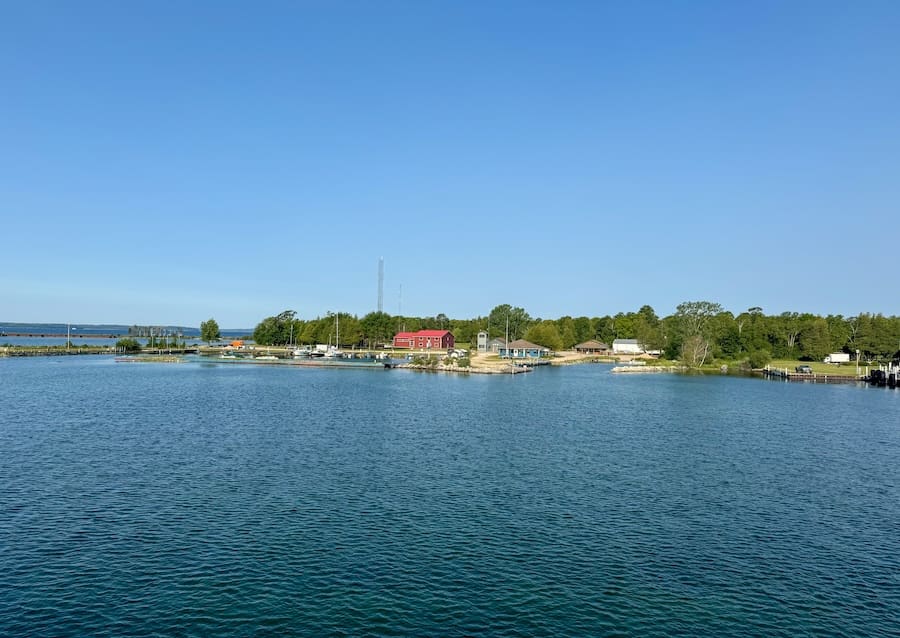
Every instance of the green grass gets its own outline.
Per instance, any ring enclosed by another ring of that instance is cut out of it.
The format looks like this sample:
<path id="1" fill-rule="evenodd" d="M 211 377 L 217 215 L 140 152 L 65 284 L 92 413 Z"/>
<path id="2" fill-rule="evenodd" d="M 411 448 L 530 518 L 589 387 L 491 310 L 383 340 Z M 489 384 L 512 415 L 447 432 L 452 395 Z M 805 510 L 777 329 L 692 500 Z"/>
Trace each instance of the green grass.
<path id="1" fill-rule="evenodd" d="M 838 365 L 828 364 L 821 362 L 811 362 L 795 360 L 774 360 L 769 363 L 770 368 L 785 369 L 793 373 L 796 367 L 802 365 L 807 365 L 811 367 L 813 373 L 825 375 L 834 375 L 851 376 L 856 375 L 856 365 L 855 361 Z M 865 366 L 861 364 L 860 371 L 861 375 L 865 370 Z"/>

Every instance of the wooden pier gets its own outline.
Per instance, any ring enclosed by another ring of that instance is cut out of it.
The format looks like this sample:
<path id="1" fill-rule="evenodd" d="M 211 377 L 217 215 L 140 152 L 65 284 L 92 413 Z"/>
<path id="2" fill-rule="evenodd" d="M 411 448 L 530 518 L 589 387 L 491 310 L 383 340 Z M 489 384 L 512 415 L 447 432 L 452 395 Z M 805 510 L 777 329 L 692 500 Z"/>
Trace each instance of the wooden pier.
<path id="1" fill-rule="evenodd" d="M 864 376 L 851 375 L 808 373 L 792 372 L 786 369 L 767 368 L 761 370 L 764 377 L 771 379 L 776 379 L 793 382 L 821 383 L 828 384 L 855 383 L 865 382 Z"/>

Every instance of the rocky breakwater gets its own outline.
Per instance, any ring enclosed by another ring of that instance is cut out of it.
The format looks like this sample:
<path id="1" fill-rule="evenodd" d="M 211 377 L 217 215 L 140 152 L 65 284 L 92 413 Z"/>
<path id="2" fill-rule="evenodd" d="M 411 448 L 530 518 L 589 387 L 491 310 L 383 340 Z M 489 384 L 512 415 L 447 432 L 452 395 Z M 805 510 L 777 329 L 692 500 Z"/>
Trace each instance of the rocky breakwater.
<path id="1" fill-rule="evenodd" d="M 500 359 L 495 355 L 488 355 L 475 353 L 469 358 L 455 358 L 447 356 L 435 355 L 413 356 L 408 363 L 404 364 L 403 368 L 437 372 L 445 372 L 463 374 L 517 374 L 532 371 L 532 366 L 518 365 L 505 359 Z"/>
<path id="2" fill-rule="evenodd" d="M 626 365 L 622 366 L 617 366 L 611 369 L 611 373 L 664 373 L 677 372 L 678 368 L 674 366 L 658 366 L 636 365 Z"/>

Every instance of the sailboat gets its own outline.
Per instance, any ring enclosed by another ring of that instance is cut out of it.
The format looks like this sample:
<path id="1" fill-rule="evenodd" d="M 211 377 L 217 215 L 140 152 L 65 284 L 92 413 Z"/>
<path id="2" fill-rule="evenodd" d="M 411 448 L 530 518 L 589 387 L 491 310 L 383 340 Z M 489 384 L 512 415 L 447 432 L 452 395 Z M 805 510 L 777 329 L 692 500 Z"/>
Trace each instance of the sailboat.
<path id="1" fill-rule="evenodd" d="M 340 358 L 343 354 L 340 349 L 339 326 L 339 315 L 335 313 L 335 345 L 329 345 L 323 356 L 329 358 Z"/>

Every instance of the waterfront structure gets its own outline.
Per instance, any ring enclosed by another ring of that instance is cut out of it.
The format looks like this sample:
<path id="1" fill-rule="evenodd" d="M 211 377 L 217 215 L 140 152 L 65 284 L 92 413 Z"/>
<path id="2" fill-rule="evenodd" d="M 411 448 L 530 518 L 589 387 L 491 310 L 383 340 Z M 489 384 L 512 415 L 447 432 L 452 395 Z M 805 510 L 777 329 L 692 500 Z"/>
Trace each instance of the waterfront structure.
<path id="1" fill-rule="evenodd" d="M 519 339 L 506 344 L 499 349 L 500 358 L 511 358 L 515 359 L 534 358 L 539 358 L 543 356 L 547 356 L 551 353 L 548 348 L 529 342 L 523 339 Z"/>
<path id="2" fill-rule="evenodd" d="M 497 337 L 488 341 L 488 350 L 493 353 L 499 353 L 500 349 L 506 346 L 507 340 L 501 337 Z"/>
<path id="3" fill-rule="evenodd" d="M 452 349 L 455 345 L 455 339 L 452 333 L 446 330 L 420 330 L 416 332 L 400 332 L 395 335 L 393 339 L 393 346 L 397 348 L 424 349 Z"/>
<path id="4" fill-rule="evenodd" d="M 500 336 L 489 340 L 487 331 L 480 331 L 477 335 L 477 352 L 482 353 L 498 353 L 500 349 L 506 345 L 506 340 Z"/>
<path id="5" fill-rule="evenodd" d="M 589 340 L 574 346 L 574 351 L 585 354 L 606 354 L 609 352 L 610 348 L 608 344 L 594 340 Z"/>
<path id="6" fill-rule="evenodd" d="M 635 339 L 614 339 L 612 346 L 614 354 L 640 354 L 644 352 L 643 346 Z"/>

